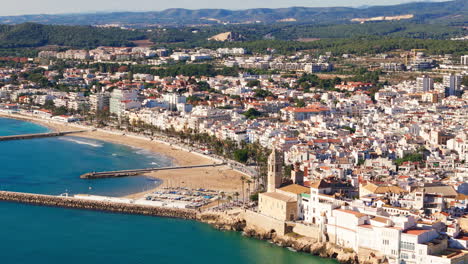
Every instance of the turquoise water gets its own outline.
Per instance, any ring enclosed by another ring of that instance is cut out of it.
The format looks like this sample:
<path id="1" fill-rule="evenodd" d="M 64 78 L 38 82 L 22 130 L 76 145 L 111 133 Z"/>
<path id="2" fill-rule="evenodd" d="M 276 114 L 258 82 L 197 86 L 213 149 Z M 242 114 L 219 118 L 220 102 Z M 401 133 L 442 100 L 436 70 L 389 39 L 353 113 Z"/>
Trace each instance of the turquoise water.
<path id="1" fill-rule="evenodd" d="M 0 189 L 4 190 L 58 195 L 65 192 L 73 194 L 82 193 L 116 196 L 126 195 L 151 189 L 156 187 L 159 181 L 144 176 L 94 180 L 83 180 L 78 177 L 86 172 L 169 166 L 173 164 L 171 160 L 163 156 L 158 156 L 146 151 L 90 139 L 71 137 L 60 137 L 58 138 L 44 138 L 25 140 L 0 142 L 0 159 L 1 163 L 0 170 Z M 48 132 L 46 128 L 35 124 L 14 120 L 0 119 L 0 136 L 14 134 L 16 128 L 19 134 Z"/>
<path id="2" fill-rule="evenodd" d="M 204 224 L 184 220 L 55 208 L 0 202 L 0 263 L 27 263 L 44 264 L 65 263 L 69 264 L 78 263 L 94 264 L 111 263 L 254 263 L 282 264 L 289 263 L 331 264 L 336 262 L 290 251 L 264 242 L 242 237 L 238 232 L 220 232 Z M 37 193 L 58 194 L 63 192 L 105 194 L 129 193 L 153 187 L 158 183 L 144 177 L 134 177 L 96 181 L 87 181 L 78 179 L 80 174 L 94 170 L 121 169 L 171 165 L 169 159 L 139 150 L 94 140 L 75 138 L 46 138 L 20 141 L 0 142 L 0 184 L 2 189 Z M 29 123 L 14 120 L 0 119 L 0 135 L 47 132 L 45 128 Z"/>

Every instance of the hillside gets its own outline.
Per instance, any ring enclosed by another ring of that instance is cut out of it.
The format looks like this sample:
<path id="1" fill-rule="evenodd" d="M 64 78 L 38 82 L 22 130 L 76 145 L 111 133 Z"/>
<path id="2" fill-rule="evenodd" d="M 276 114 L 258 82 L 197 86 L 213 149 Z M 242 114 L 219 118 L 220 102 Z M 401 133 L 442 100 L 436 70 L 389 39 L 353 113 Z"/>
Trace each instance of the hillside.
<path id="1" fill-rule="evenodd" d="M 364 8 L 335 7 L 323 8 L 296 7 L 272 9 L 265 8 L 241 10 L 207 9 L 194 10 L 182 9 L 170 9 L 162 11 L 146 12 L 128 12 L 81 14 L 49 15 L 33 15 L 0 17 L 0 23 L 7 24 L 16 24 L 28 22 L 47 24 L 78 25 L 89 25 L 118 24 L 138 26 L 145 26 L 154 24 L 167 25 L 206 24 L 235 23 L 269 23 L 291 21 L 302 23 L 326 24 L 341 23 L 347 23 L 353 19 L 362 19 L 385 16 L 392 16 L 413 15 L 412 21 L 428 23 L 457 23 L 466 25 L 468 20 L 468 0 L 455 0 L 446 2 L 421 2 L 389 6 L 375 6 Z"/>
<path id="2" fill-rule="evenodd" d="M 106 29 L 87 26 L 68 26 L 46 25 L 27 23 L 16 25 L 0 25 L 0 48 L 10 48 L 37 47 L 47 45 L 54 45 L 74 47 L 85 48 L 91 48 L 99 46 L 132 46 L 131 40 L 143 39 L 144 35 L 133 31 L 117 29 Z"/>

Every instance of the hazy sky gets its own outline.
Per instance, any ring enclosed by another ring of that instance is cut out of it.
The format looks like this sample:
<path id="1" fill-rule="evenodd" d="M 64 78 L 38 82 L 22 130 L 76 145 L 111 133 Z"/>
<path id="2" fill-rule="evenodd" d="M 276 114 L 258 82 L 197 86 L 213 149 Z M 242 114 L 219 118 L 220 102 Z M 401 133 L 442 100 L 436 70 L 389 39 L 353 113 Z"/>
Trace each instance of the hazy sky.
<path id="1" fill-rule="evenodd" d="M 46 14 L 69 13 L 91 12 L 102 11 L 148 11 L 161 10 L 169 8 L 186 8 L 190 9 L 211 8 L 242 9 L 263 7 L 264 8 L 269 8 L 299 6 L 306 6 L 310 7 L 323 6 L 350 6 L 373 5 L 388 5 L 409 2 L 414 2 L 414 0 L 329 0 L 327 1 L 321 0 L 225 0 L 0 0 L 1 4 L 0 11 L 1 16 L 28 14 Z"/>

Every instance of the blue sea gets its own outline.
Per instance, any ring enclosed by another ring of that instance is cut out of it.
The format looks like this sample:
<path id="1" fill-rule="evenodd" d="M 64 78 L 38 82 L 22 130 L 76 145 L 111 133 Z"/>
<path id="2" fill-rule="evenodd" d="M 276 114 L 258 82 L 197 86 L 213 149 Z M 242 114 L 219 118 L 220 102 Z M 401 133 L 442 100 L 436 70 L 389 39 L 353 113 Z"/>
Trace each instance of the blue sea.
<path id="1" fill-rule="evenodd" d="M 253 263 L 284 264 L 288 263 L 335 264 L 335 261 L 294 252 L 272 245 L 266 242 L 244 237 L 236 232 L 222 232 L 214 229 L 208 225 L 192 221 L 153 217 L 34 206 L 14 203 L 0 202 L 0 263 L 68 264 L 137 263 L 224 263 Z M 95 180 L 85 180 L 78 178 L 81 174 L 92 171 L 168 166 L 173 163 L 169 158 L 130 147 L 76 137 L 60 137 L 0 142 L 0 189 L 4 190 L 59 195 L 63 193 L 84 193 L 119 196 L 151 189 L 158 185 L 159 181 L 145 177 L 135 177 Z M 48 132 L 47 128 L 32 123 L 9 119 L 0 118 L 0 136 L 9 135 Z"/>

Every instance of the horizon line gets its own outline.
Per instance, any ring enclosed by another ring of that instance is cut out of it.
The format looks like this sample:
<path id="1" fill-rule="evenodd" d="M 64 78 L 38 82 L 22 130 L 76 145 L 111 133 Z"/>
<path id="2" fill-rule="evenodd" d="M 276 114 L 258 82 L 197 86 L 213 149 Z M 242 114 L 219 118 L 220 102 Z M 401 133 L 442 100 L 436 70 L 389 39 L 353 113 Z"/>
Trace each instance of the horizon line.
<path id="1" fill-rule="evenodd" d="M 215 10 L 238 11 L 243 11 L 259 9 L 265 9 L 272 10 L 279 9 L 302 8 L 342 8 L 365 9 L 374 7 L 393 6 L 406 5 L 410 4 L 421 3 L 437 3 L 454 2 L 458 0 L 416 0 L 411 2 L 388 5 L 368 5 L 332 6 L 299 6 L 277 7 L 272 8 L 264 7 L 257 7 L 241 9 L 225 8 L 187 8 L 179 7 L 169 8 L 158 10 L 92 10 L 79 12 L 51 13 L 30 13 L 11 15 L 0 15 L 0 17 L 9 17 L 32 16 L 59 16 L 82 15 L 102 14 L 125 13 L 143 13 L 160 12 L 164 12 L 170 10 L 187 10 L 191 11 L 206 10 Z"/>

